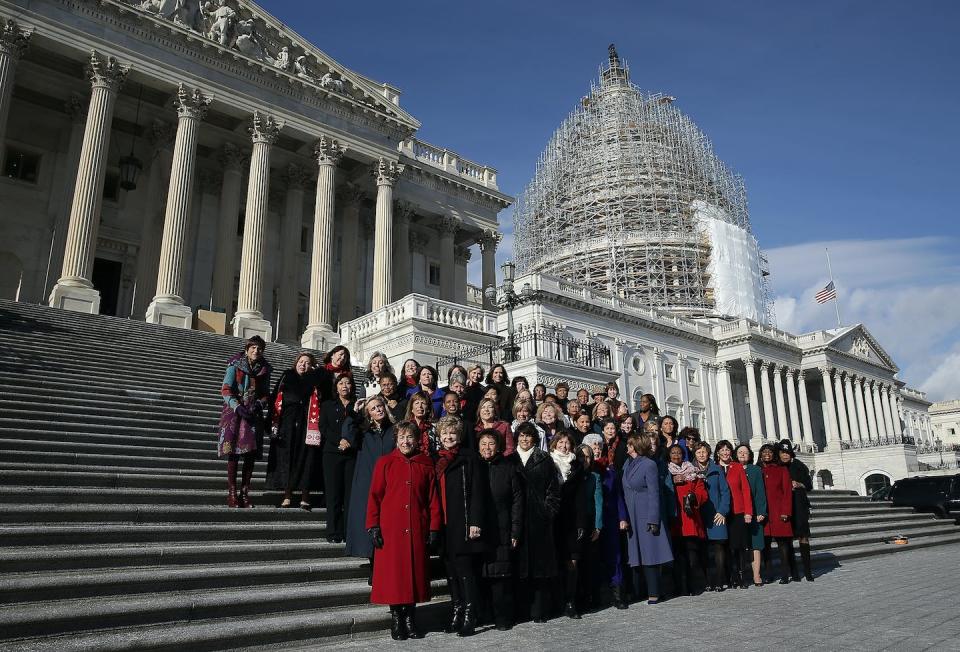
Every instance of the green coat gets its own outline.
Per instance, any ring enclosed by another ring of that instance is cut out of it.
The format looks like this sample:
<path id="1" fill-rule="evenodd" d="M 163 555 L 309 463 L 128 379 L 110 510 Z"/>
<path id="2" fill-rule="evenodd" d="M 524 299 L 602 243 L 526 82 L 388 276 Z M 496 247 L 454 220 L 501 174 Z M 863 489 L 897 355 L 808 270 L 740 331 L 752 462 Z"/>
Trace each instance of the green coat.
<path id="1" fill-rule="evenodd" d="M 744 466 L 752 498 L 754 519 L 747 527 L 750 538 L 750 549 L 755 550 L 764 550 L 764 530 L 763 523 L 758 523 L 756 519 L 758 515 L 768 516 L 768 509 L 764 483 L 761 469 L 756 464 L 746 464 Z"/>

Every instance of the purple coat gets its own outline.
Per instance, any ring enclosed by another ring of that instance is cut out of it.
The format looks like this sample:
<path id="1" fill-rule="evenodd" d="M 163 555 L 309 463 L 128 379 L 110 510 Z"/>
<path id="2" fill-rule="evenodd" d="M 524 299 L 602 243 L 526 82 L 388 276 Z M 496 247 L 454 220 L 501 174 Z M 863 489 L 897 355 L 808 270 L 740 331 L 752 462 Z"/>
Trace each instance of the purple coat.
<path id="1" fill-rule="evenodd" d="M 226 457 L 254 453 L 258 460 L 262 454 L 264 432 L 268 426 L 267 420 L 263 418 L 262 413 L 269 408 L 271 366 L 264 357 L 253 369 L 244 353 L 239 353 L 229 360 L 222 383 L 221 394 L 224 403 L 219 424 L 218 457 Z M 236 409 L 242 404 L 256 414 L 250 421 L 242 419 L 236 414 Z"/>
<path id="2" fill-rule="evenodd" d="M 629 520 L 620 479 L 615 466 L 609 465 L 600 475 L 603 500 L 602 517 L 602 527 L 600 537 L 600 545 L 604 566 L 604 579 L 614 586 L 620 586 L 623 581 L 623 563 L 621 551 L 621 532 L 618 526 L 621 520 L 625 521 Z"/>
<path id="3" fill-rule="evenodd" d="M 651 566 L 671 562 L 673 558 L 670 545 L 668 528 L 661 510 L 659 474 L 656 462 L 647 457 L 639 457 L 628 460 L 624 466 L 622 478 L 624 498 L 631 525 L 631 531 L 628 537 L 628 562 L 630 566 Z M 661 531 L 655 536 L 648 530 L 648 524 L 659 523 Z"/>

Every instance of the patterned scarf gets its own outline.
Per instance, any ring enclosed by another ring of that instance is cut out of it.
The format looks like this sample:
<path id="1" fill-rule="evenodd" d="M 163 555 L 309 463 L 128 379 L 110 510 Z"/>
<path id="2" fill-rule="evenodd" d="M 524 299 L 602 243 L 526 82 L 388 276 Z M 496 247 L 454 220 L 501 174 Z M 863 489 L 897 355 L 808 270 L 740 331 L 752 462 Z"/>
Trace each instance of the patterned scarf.
<path id="1" fill-rule="evenodd" d="M 697 476 L 697 471 L 693 465 L 689 461 L 685 461 L 678 465 L 672 462 L 668 462 L 668 470 L 671 475 L 679 476 L 681 482 L 691 482 L 695 480 Z"/>
<path id="2" fill-rule="evenodd" d="M 307 426 L 305 438 L 305 444 L 311 446 L 320 446 L 322 443 L 322 436 L 319 426 L 320 411 L 319 406 L 320 403 L 318 393 L 315 387 L 309 401 Z M 281 384 L 273 406 L 273 413 L 271 423 L 271 430 L 270 439 L 277 439 L 279 436 L 279 427 L 283 405 L 283 385 Z"/>
<path id="3" fill-rule="evenodd" d="M 445 525 L 447 522 L 446 479 L 445 470 L 457 455 L 459 451 L 459 445 L 451 449 L 442 449 L 438 451 L 438 458 L 435 464 L 436 473 L 440 483 L 440 493 L 442 512 Z"/>
<path id="4" fill-rule="evenodd" d="M 576 456 L 573 452 L 563 453 L 559 451 L 555 450 L 550 453 L 553 460 L 560 472 L 561 478 L 561 484 L 568 480 L 572 471 L 572 462 L 575 460 Z"/>

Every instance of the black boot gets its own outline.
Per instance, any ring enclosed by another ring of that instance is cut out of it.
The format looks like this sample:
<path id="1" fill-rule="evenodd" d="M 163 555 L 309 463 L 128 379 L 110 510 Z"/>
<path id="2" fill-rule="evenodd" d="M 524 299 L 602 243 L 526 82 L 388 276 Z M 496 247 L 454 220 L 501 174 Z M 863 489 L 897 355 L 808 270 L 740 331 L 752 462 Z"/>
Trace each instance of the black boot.
<path id="1" fill-rule="evenodd" d="M 477 624 L 476 604 L 467 601 L 464 606 L 462 625 L 458 632 L 458 637 L 468 637 L 474 635 Z"/>
<path id="2" fill-rule="evenodd" d="M 479 590 L 476 577 L 471 574 L 460 578 L 461 585 L 463 590 L 464 607 L 462 625 L 459 630 L 458 636 L 463 637 L 472 636 L 478 623 L 478 618 L 477 609 L 479 605 Z"/>
<path id="3" fill-rule="evenodd" d="M 464 604 L 458 601 L 453 603 L 453 607 L 451 619 L 449 624 L 444 631 L 449 634 L 460 632 L 464 624 Z"/>
<path id="4" fill-rule="evenodd" d="M 623 609 L 628 609 L 628 605 L 623 596 L 623 590 L 621 586 L 616 585 L 611 587 L 612 591 L 613 603 L 616 609 L 625 610 Z"/>
<path id="5" fill-rule="evenodd" d="M 405 640 L 409 637 L 404 626 L 402 615 L 403 606 L 390 606 L 391 620 L 391 638 L 394 640 Z"/>
<path id="6" fill-rule="evenodd" d="M 423 634 L 419 632 L 415 620 L 415 605 L 411 604 L 402 607 L 403 611 L 403 622 L 408 637 L 412 639 L 419 639 L 423 638 Z"/>
<path id="7" fill-rule="evenodd" d="M 810 543 L 800 543 L 799 545 L 801 558 L 805 569 L 805 579 L 809 582 L 814 582 L 812 571 L 810 549 Z"/>
<path id="8" fill-rule="evenodd" d="M 576 606 L 576 593 L 578 574 L 578 568 L 567 569 L 565 581 L 565 597 L 566 599 L 564 612 L 566 616 L 572 619 L 581 619 Z"/>

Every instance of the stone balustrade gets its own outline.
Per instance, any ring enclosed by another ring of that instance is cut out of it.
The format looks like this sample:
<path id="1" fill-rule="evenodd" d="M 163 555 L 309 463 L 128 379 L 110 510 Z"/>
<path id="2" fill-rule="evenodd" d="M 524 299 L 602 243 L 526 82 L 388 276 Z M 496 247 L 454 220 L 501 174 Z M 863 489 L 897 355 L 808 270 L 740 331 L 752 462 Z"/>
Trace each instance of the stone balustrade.
<path id="1" fill-rule="evenodd" d="M 411 158 L 488 188 L 497 189 L 497 171 L 490 167 L 469 160 L 450 150 L 435 146 L 415 138 L 411 138 L 400 143 L 398 148 L 401 153 Z"/>
<path id="2" fill-rule="evenodd" d="M 402 299 L 386 305 L 379 309 L 361 317 L 340 325 L 341 341 L 357 341 L 393 328 L 408 320 L 419 320 L 439 325 L 463 329 L 476 333 L 497 337 L 496 313 L 471 306 L 466 306 L 417 294 L 410 294 Z"/>

